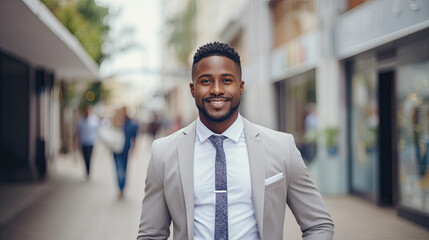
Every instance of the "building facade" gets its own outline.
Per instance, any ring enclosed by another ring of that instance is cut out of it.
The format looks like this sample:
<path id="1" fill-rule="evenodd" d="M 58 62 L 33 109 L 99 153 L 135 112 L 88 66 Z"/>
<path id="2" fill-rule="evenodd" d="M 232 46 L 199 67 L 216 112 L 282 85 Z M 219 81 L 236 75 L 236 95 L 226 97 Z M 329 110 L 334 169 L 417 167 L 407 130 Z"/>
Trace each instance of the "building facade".
<path id="1" fill-rule="evenodd" d="M 340 16 L 335 27 L 335 52 L 343 70 L 347 107 L 347 125 L 348 133 L 347 144 L 349 164 L 349 190 L 353 193 L 363 196 L 379 205 L 392 205 L 397 207 L 399 215 L 429 227 L 429 158 L 428 154 L 429 144 L 428 132 L 429 114 L 428 107 L 429 89 L 429 4 L 425 1 L 386 1 L 368 1 L 354 9 L 346 12 Z"/>
<path id="2" fill-rule="evenodd" d="M 61 150 L 61 137 L 65 134 L 71 134 L 65 131 L 72 125 L 61 126 L 60 123 L 71 122 L 71 116 L 64 112 L 60 100 L 62 82 L 79 81 L 85 81 L 98 78 L 98 66 L 89 56 L 80 44 L 42 3 L 36 0 L 17 1 L 13 0 L 1 0 L 0 5 L 0 156 L 0 180 L 4 181 L 27 180 L 32 180 L 45 177 L 48 172 L 49 164 Z"/>

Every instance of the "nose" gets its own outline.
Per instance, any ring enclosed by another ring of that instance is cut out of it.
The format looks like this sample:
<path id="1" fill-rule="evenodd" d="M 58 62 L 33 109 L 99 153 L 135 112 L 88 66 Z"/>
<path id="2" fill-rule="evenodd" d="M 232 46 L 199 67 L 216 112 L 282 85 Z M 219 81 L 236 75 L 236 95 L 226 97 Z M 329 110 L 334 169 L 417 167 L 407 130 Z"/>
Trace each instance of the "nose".
<path id="1" fill-rule="evenodd" d="M 218 95 L 223 95 L 224 91 L 224 89 L 223 85 L 221 81 L 213 81 L 215 82 L 211 85 L 210 92 L 211 95 L 220 96 Z"/>

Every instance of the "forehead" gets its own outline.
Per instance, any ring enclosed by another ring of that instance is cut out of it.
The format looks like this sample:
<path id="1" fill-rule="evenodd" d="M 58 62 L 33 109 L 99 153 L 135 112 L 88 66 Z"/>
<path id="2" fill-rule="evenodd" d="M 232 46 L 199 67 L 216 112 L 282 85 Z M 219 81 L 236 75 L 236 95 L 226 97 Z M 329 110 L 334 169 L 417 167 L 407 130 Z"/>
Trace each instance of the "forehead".
<path id="1" fill-rule="evenodd" d="M 219 74 L 226 73 L 233 74 L 239 76 L 239 72 L 237 64 L 232 60 L 227 57 L 221 56 L 210 56 L 200 60 L 196 65 L 195 70 L 195 77 L 198 77 L 198 75 L 205 74 Z"/>

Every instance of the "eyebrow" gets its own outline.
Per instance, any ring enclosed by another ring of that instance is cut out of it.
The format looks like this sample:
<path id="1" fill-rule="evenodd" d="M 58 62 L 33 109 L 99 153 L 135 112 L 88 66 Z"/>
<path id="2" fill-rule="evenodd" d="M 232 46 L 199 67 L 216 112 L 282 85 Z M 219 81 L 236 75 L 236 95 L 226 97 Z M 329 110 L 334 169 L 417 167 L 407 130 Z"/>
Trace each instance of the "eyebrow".
<path id="1" fill-rule="evenodd" d="M 228 76 L 235 77 L 233 74 L 227 73 L 225 73 L 220 76 Z"/>
<path id="2" fill-rule="evenodd" d="M 203 74 L 197 77 L 197 79 L 199 79 L 205 77 L 211 77 L 211 74 Z"/>
<path id="3" fill-rule="evenodd" d="M 198 79 L 205 77 L 212 77 L 212 75 L 210 74 L 203 74 L 199 76 L 198 76 L 197 80 Z M 227 73 L 224 73 L 220 75 L 224 77 L 226 76 L 235 77 L 234 74 Z"/>

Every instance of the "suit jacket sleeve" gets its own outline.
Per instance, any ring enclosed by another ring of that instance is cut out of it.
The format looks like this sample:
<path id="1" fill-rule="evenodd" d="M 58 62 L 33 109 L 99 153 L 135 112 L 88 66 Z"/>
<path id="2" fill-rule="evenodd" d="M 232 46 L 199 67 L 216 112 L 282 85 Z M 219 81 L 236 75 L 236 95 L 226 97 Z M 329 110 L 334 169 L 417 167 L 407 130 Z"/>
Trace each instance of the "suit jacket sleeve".
<path id="1" fill-rule="evenodd" d="M 299 151 L 296 147 L 293 137 L 290 134 L 290 157 L 291 161 L 288 162 L 289 166 L 286 166 L 288 186 L 287 195 L 287 203 L 301 228 L 303 240 L 329 240 L 333 239 L 333 232 L 334 226 L 321 195 L 310 179 L 305 165 Z"/>
<path id="2" fill-rule="evenodd" d="M 148 164 L 145 190 L 145 195 L 142 202 L 142 210 L 141 217 L 137 239 L 139 240 L 148 239 L 167 239 L 170 233 L 169 228 L 171 221 L 170 214 L 165 200 L 163 184 L 163 176 L 160 170 L 161 163 L 159 158 L 157 158 L 156 145 L 157 141 L 153 142 L 151 156 Z"/>

